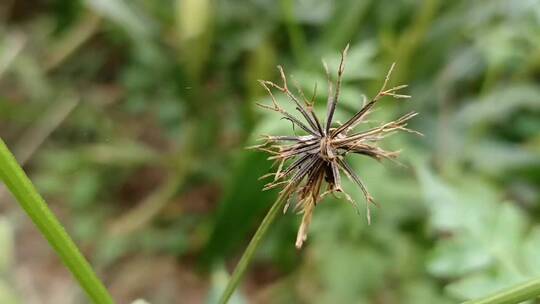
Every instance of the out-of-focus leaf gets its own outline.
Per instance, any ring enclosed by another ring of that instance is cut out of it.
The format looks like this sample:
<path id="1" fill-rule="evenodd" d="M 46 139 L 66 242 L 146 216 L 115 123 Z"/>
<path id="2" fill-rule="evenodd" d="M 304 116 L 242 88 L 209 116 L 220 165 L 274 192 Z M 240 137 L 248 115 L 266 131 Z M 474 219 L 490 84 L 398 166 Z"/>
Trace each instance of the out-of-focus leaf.
<path id="1" fill-rule="evenodd" d="M 525 85 L 516 85 L 498 90 L 492 92 L 488 95 L 475 100 L 470 100 L 455 116 L 456 126 L 464 125 L 469 126 L 480 123 L 488 123 L 499 122 L 507 117 L 511 114 L 520 109 L 534 111 L 540 110 L 540 103 L 538 97 L 540 94 L 540 89 L 536 86 L 524 84 Z"/>
<path id="2" fill-rule="evenodd" d="M 80 170 L 74 178 L 73 182 L 71 186 L 71 197 L 70 201 L 75 208 L 82 208 L 86 207 L 93 202 L 96 198 L 101 187 L 99 176 L 96 171 Z"/>
<path id="3" fill-rule="evenodd" d="M 14 288 L 11 288 L 13 287 L 7 285 L 4 281 L 0 280 L 0 303 L 4 303 L 15 304 L 20 303 L 20 302 L 17 297 L 14 293 Z"/>
<path id="4" fill-rule="evenodd" d="M 212 31 L 214 11 L 213 0 L 177 0 L 175 5 L 176 15 L 176 32 L 178 39 L 179 46 L 181 50 L 181 60 L 187 68 L 192 78 L 198 80 L 211 52 Z"/>
<path id="5" fill-rule="evenodd" d="M 303 0 L 299 1 L 294 1 L 295 7 L 294 6 L 295 19 L 299 22 L 314 25 L 319 25 L 325 23 L 331 17 L 334 10 L 335 2 L 328 1 L 322 0 Z"/>
<path id="6" fill-rule="evenodd" d="M 7 71 L 21 51 L 25 43 L 25 37 L 20 33 L 10 33 L 6 34 L 2 33 L 3 34 L 0 40 L 2 46 L 0 49 L 0 79 L 3 73 Z"/>
<path id="7" fill-rule="evenodd" d="M 489 246 L 491 251 L 498 254 L 501 259 L 506 254 L 512 256 L 518 256 L 520 252 L 514 251 L 523 241 L 526 230 L 529 220 L 520 209 L 519 209 L 511 202 L 504 202 L 495 208 L 496 214 L 492 223 L 488 222 L 485 226 L 489 232 Z"/>
<path id="8" fill-rule="evenodd" d="M 208 27 L 211 9 L 211 1 L 209 0 L 198 1 L 188 0 L 177 1 L 177 8 L 178 20 L 177 18 L 178 33 L 182 41 L 193 39 L 203 35 L 208 29 Z"/>
<path id="9" fill-rule="evenodd" d="M 12 227 L 8 219 L 0 215 L 0 303 L 12 303 L 14 304 L 19 303 L 13 288 L 8 284 L 6 280 L 7 274 L 9 274 L 8 270 L 13 266 L 14 258 L 14 244 Z"/>
<path id="10" fill-rule="evenodd" d="M 442 230 L 453 230 L 463 227 L 465 218 L 462 211 L 466 208 L 465 202 L 459 200 L 451 190 L 439 180 L 434 177 L 426 168 L 421 168 L 418 172 L 428 209 L 432 212 L 430 220 L 435 228 Z"/>
<path id="11" fill-rule="evenodd" d="M 106 144 L 108 143 L 88 145 L 89 146 L 81 147 L 79 154 L 83 159 L 91 163 L 103 164 L 104 165 L 127 166 L 146 164 L 154 162 L 159 162 L 159 154 L 155 150 L 150 148 L 147 146 L 137 142 L 117 142 L 114 144 Z"/>
<path id="12" fill-rule="evenodd" d="M 428 261 L 427 266 L 428 270 L 433 274 L 440 277 L 457 277 L 482 268 L 490 264 L 492 259 L 489 253 L 483 248 L 479 248 L 478 244 L 474 239 L 470 238 L 463 238 L 444 240 L 439 241 L 430 258 Z"/>
<path id="13" fill-rule="evenodd" d="M 353 38 L 354 33 L 358 32 L 358 29 L 363 19 L 364 14 L 366 13 L 371 1 L 362 1 L 351 0 L 347 1 L 334 2 L 339 6 L 334 11 L 334 13 L 329 23 L 325 28 L 322 40 L 322 47 L 329 49 L 335 49 L 333 50 L 341 49 Z"/>
<path id="14" fill-rule="evenodd" d="M 213 304 L 218 303 L 221 295 L 225 289 L 228 281 L 229 281 L 229 276 L 226 271 L 223 267 L 217 267 L 217 269 L 212 272 L 210 280 L 211 284 L 206 301 L 207 304 Z M 232 296 L 228 302 L 232 304 L 245 304 L 246 300 L 241 294 L 239 288 Z"/>
<path id="15" fill-rule="evenodd" d="M 453 296 L 459 299 L 472 299 L 482 297 L 502 289 L 509 287 L 510 285 L 522 282 L 524 280 L 515 280 L 505 277 L 501 277 L 482 272 L 468 276 L 447 286 L 446 291 Z"/>
<path id="16" fill-rule="evenodd" d="M 33 100 L 37 100 L 43 102 L 46 98 L 51 96 L 52 92 L 49 82 L 43 70 L 34 56 L 23 54 L 19 55 L 13 64 L 12 69 L 17 76 L 19 81 L 19 85 L 23 87 L 27 93 Z"/>
<path id="17" fill-rule="evenodd" d="M 270 162 L 266 160 L 267 156 L 263 153 L 250 151 L 242 154 L 237 161 L 234 171 L 230 173 L 231 178 L 227 187 L 227 191 L 222 198 L 211 235 L 204 251 L 204 255 L 206 262 L 212 263 L 223 258 L 244 243 L 244 240 L 249 239 L 250 232 L 257 224 L 264 212 L 273 202 L 277 198 L 276 191 L 261 191 L 265 181 L 258 178 L 269 172 Z"/>
<path id="18" fill-rule="evenodd" d="M 412 281 L 407 281 L 404 288 L 404 297 L 398 300 L 402 303 L 421 304 L 430 304 L 434 303 L 445 304 L 454 303 L 451 301 L 441 297 L 438 291 L 438 287 L 433 282 L 426 280 L 414 280 Z"/>
<path id="19" fill-rule="evenodd" d="M 351 81 L 367 79 L 372 79 L 379 75 L 382 82 L 384 75 L 389 67 L 382 67 L 382 73 L 376 65 L 373 59 L 378 52 L 378 48 L 374 41 L 366 41 L 357 44 L 351 45 L 348 52 L 345 71 L 343 77 L 344 81 Z M 333 50 L 324 56 L 330 71 L 333 78 L 337 77 L 337 70 L 339 66 L 341 58 L 341 55 L 334 50 Z M 345 45 L 340 48 L 344 49 Z M 323 85 L 327 85 L 324 82 Z M 321 71 L 323 71 L 321 66 Z"/>
<path id="20" fill-rule="evenodd" d="M 7 272 L 8 268 L 12 265 L 14 256 L 14 246 L 13 233 L 12 228 L 7 218 L 3 217 L 0 217 L 0 274 Z M 8 303 L 6 302 L 0 301 L 0 303 Z"/>
<path id="21" fill-rule="evenodd" d="M 268 79 L 272 79 L 277 71 L 275 68 L 276 56 L 274 47 L 267 41 L 263 41 L 254 49 L 250 53 L 249 60 L 248 58 L 249 63 L 245 72 L 245 82 L 248 89 L 250 100 L 265 94 L 267 93 L 258 82 L 257 80 Z"/>
<path id="22" fill-rule="evenodd" d="M 509 173 L 522 168 L 540 168 L 540 159 L 539 155 L 522 146 L 506 144 L 494 141 L 484 142 L 486 141 L 478 141 L 475 145 L 470 147 L 470 152 L 468 153 L 473 166 L 482 171 L 493 175 L 497 175 L 505 173 Z"/>
<path id="23" fill-rule="evenodd" d="M 527 235 L 528 218 L 512 202 L 498 202 L 496 192 L 484 183 L 473 180 L 450 186 L 430 173 L 424 166 L 418 173 L 424 190 L 426 202 L 434 215 L 433 227 L 450 236 L 437 242 L 427 266 L 429 271 L 433 274 L 440 277 L 458 279 L 446 287 L 448 292 L 461 300 L 482 296 L 508 286 L 534 277 L 537 272 L 531 268 L 536 262 L 531 258 L 529 249 L 537 240 L 536 229 Z M 448 221 L 435 221 L 443 206 L 443 201 L 445 206 L 444 212 L 452 215 L 452 225 L 448 225 Z M 443 197 L 438 197 L 436 193 L 445 193 Z M 445 200 L 441 201 L 444 196 Z"/>
<path id="24" fill-rule="evenodd" d="M 532 231 L 531 230 L 522 245 L 522 250 L 524 257 L 524 264 L 525 268 L 529 271 L 531 275 L 536 276 L 540 276 L 540 256 L 538 253 L 538 249 L 540 245 L 540 227 L 535 227 Z"/>
<path id="25" fill-rule="evenodd" d="M 109 19 L 113 22 L 118 24 L 120 27 L 131 35 L 133 39 L 147 38 L 151 34 L 154 29 L 154 25 L 146 18 L 142 16 L 140 12 L 135 11 L 131 4 L 126 3 L 124 0 L 86 0 L 86 4 L 93 10 Z"/>

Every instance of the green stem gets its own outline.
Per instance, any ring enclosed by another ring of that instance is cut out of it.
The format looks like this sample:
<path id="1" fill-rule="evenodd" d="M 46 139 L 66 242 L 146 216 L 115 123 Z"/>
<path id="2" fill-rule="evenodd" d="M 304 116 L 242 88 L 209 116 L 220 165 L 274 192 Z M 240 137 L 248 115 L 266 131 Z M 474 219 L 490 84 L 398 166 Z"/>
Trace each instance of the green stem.
<path id="1" fill-rule="evenodd" d="M 254 254 L 260 243 L 263 237 L 274 220 L 279 211 L 282 210 L 283 206 L 286 201 L 292 187 L 289 184 L 281 193 L 268 212 L 255 233 L 243 254 L 234 271 L 219 302 L 221 304 L 226 304 L 229 300 L 239 283 L 252 259 Z"/>
<path id="2" fill-rule="evenodd" d="M 57 253 L 62 261 L 73 274 L 92 301 L 97 304 L 110 304 L 114 303 L 112 298 L 91 267 L 45 202 L 39 194 L 2 139 L 0 137 L 0 179 L 3 180 L 7 187 L 27 214 Z"/>
<path id="3" fill-rule="evenodd" d="M 481 299 L 467 301 L 462 304 L 503 304 L 520 303 L 527 300 L 536 298 L 540 296 L 540 278 L 531 280 L 494 294 Z"/>

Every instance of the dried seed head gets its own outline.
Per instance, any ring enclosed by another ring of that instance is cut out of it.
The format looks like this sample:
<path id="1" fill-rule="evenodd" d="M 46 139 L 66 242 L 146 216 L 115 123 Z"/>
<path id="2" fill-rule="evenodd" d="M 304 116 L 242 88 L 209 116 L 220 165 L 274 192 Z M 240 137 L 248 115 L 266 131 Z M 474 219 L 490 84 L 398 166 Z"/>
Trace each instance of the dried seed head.
<path id="1" fill-rule="evenodd" d="M 392 65 L 379 92 L 369 102 L 364 99 L 362 108 L 346 122 L 337 126 L 333 124 L 333 116 L 338 103 L 348 45 L 342 53 L 334 90 L 327 65 L 323 62 L 328 78 L 328 87 L 327 112 L 325 120 L 321 122 L 313 110 L 314 97 L 308 100 L 302 90 L 296 85 L 300 98 L 289 90 L 286 74 L 280 65 L 278 69 L 282 80 L 282 86 L 269 81 L 259 81 L 271 97 L 272 105 L 257 104 L 263 108 L 277 112 L 307 134 L 296 136 L 263 136 L 264 143 L 253 147 L 271 154 L 269 158 L 278 162 L 278 167 L 276 173 L 266 174 L 263 178 L 272 177 L 272 181 L 265 185 L 264 190 L 287 185 L 282 191 L 287 191 L 287 203 L 284 209 L 286 211 L 292 198 L 297 196 L 296 210 L 304 215 L 296 238 L 296 247 L 300 249 L 306 239 L 314 208 L 321 199 L 328 194 L 342 193 L 346 200 L 352 204 L 359 210 L 358 206 L 350 196 L 344 192 L 341 183 L 341 172 L 360 187 L 366 201 L 366 213 L 369 224 L 370 220 L 369 204 L 376 204 L 364 184 L 345 160 L 345 156 L 349 153 L 362 154 L 377 160 L 397 158 L 399 151 L 387 151 L 377 146 L 377 142 L 396 131 L 406 131 L 418 134 L 420 133 L 406 128 L 408 120 L 418 113 L 411 112 L 398 119 L 361 132 L 355 132 L 355 127 L 364 121 L 376 103 L 385 96 L 397 98 L 409 98 L 410 96 L 397 93 L 407 85 L 386 88 L 395 64 Z M 278 103 L 273 93 L 272 88 L 286 95 L 294 104 L 302 119 L 297 118 L 282 108 Z M 325 183 L 327 190 L 321 193 L 321 189 Z"/>

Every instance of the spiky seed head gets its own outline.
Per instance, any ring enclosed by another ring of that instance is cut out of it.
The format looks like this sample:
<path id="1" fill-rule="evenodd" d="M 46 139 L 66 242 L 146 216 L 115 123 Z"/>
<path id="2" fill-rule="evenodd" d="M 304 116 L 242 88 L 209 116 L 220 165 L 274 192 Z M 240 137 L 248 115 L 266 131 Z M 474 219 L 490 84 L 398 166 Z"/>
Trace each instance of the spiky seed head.
<path id="1" fill-rule="evenodd" d="M 333 125 L 333 117 L 339 98 L 347 51 L 349 46 L 347 45 L 342 54 L 335 85 L 331 80 L 327 65 L 323 61 L 328 79 L 327 111 L 325 120 L 321 122 L 313 110 L 314 96 L 309 101 L 297 85 L 298 95 L 290 92 L 284 68 L 277 66 L 282 80 L 281 86 L 270 81 L 258 81 L 271 97 L 272 105 L 259 104 L 262 108 L 276 112 L 304 131 L 305 135 L 283 136 L 263 136 L 263 144 L 252 147 L 271 154 L 270 158 L 278 163 L 276 172 L 262 176 L 273 179 L 263 188 L 265 190 L 286 185 L 282 191 L 286 191 L 287 199 L 284 211 L 286 211 L 292 198 L 297 196 L 296 210 L 303 214 L 296 241 L 296 247 L 301 248 L 306 239 L 314 208 L 326 195 L 339 193 L 359 211 L 358 205 L 341 187 L 341 177 L 342 173 L 360 187 L 366 202 L 366 217 L 370 224 L 370 205 L 376 203 L 364 184 L 345 159 L 346 155 L 351 153 L 364 155 L 379 161 L 383 159 L 395 159 L 400 151 L 387 151 L 376 145 L 379 141 L 397 131 L 406 131 L 418 134 L 420 133 L 406 128 L 408 121 L 418 113 L 413 112 L 406 114 L 400 118 L 360 132 L 354 130 L 370 114 L 375 104 L 386 95 L 398 99 L 411 97 L 397 92 L 407 85 L 399 85 L 388 89 L 387 85 L 395 65 L 392 64 L 379 92 L 369 101 L 364 100 L 361 109 L 342 125 Z M 293 102 L 302 119 L 295 117 L 280 106 L 271 89 L 276 89 Z M 326 184 L 326 191 L 321 190 Z"/>

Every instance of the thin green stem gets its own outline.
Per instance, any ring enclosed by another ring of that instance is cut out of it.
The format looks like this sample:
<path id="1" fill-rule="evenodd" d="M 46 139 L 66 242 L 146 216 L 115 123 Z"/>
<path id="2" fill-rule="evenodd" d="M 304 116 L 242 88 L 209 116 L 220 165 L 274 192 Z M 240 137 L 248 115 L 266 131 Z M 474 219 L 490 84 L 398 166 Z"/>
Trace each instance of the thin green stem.
<path id="1" fill-rule="evenodd" d="M 467 301 L 462 304 L 503 304 L 520 303 L 527 300 L 536 298 L 540 296 L 540 278 L 532 280 L 520 284 L 505 290 L 499 292 L 481 299 Z"/>
<path id="2" fill-rule="evenodd" d="M 87 261 L 78 249 L 63 227 L 47 205 L 5 144 L 0 137 L 0 179 L 2 180 L 24 210 L 59 256 L 62 261 L 72 273 L 92 301 L 97 304 L 112 304 L 114 302 L 107 290 L 98 278 Z"/>
<path id="3" fill-rule="evenodd" d="M 221 304 L 226 304 L 239 284 L 239 283 L 252 259 L 256 250 L 261 242 L 262 238 L 266 233 L 268 229 L 275 219 L 277 214 L 283 207 L 286 201 L 292 187 L 289 184 L 281 193 L 268 212 L 255 233 L 243 254 L 234 271 L 219 302 Z"/>

